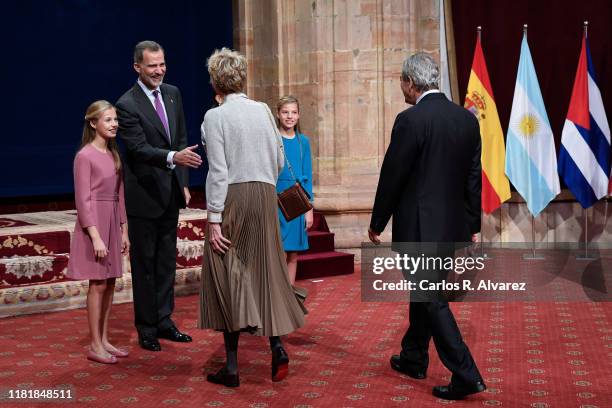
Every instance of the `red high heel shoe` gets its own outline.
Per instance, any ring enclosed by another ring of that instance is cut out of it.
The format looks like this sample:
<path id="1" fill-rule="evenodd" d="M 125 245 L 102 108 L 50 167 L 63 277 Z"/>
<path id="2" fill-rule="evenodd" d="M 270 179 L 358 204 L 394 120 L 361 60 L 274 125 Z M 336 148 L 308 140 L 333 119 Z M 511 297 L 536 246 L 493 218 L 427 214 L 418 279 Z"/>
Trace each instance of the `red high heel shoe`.
<path id="1" fill-rule="evenodd" d="M 288 369 L 289 359 L 287 354 L 284 348 L 281 346 L 272 350 L 272 381 L 275 382 L 282 381 L 286 377 L 288 373 Z"/>

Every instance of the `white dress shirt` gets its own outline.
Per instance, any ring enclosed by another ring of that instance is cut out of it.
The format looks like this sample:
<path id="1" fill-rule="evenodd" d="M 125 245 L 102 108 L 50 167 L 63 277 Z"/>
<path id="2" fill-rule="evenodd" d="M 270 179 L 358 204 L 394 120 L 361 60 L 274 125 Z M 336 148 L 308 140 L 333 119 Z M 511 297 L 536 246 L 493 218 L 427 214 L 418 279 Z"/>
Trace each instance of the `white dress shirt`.
<path id="1" fill-rule="evenodd" d="M 417 99 L 415 105 L 419 103 L 422 98 L 429 94 L 435 93 L 439 93 L 442 92 L 438 89 L 431 89 L 421 94 Z"/>
<path id="2" fill-rule="evenodd" d="M 155 100 L 154 91 L 159 91 L 159 99 L 165 115 L 168 122 L 168 117 L 161 91 L 159 86 L 153 90 L 149 89 L 139 78 L 137 82 L 151 102 L 155 111 Z M 170 151 L 167 156 L 167 167 L 173 169 L 177 166 L 173 162 L 173 158 L 177 151 Z M 169 139 L 172 136 L 168 135 Z"/>

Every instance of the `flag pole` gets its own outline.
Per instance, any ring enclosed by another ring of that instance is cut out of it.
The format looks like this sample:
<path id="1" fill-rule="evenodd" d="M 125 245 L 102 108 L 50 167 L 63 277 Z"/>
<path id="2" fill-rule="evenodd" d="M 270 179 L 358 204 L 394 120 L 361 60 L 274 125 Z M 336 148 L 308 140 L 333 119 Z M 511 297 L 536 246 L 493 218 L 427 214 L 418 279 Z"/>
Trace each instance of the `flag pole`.
<path id="1" fill-rule="evenodd" d="M 584 259 L 589 259 L 588 252 L 588 209 L 583 209 L 584 214 L 585 234 L 585 246 Z M 584 36 L 585 40 L 588 36 L 588 21 L 585 20 L 583 24 Z"/>
<path id="2" fill-rule="evenodd" d="M 587 210 L 583 208 L 585 220 L 585 248 L 584 259 L 587 260 L 589 259 L 588 254 L 588 240 L 587 242 L 588 234 L 588 217 Z M 584 37 L 586 40 L 588 36 L 588 21 L 584 21 L 583 25 Z"/>
<path id="3" fill-rule="evenodd" d="M 535 218 L 533 214 L 531 214 L 532 228 L 532 252 L 531 254 L 527 253 L 523 254 L 523 259 L 528 260 L 541 260 L 545 259 L 545 257 L 541 255 L 536 254 L 535 232 Z"/>
<path id="4" fill-rule="evenodd" d="M 481 227 L 481 237 L 480 241 L 481 257 L 487 260 L 488 256 L 484 251 L 484 243 L 485 235 Z M 477 32 L 477 41 L 481 43 L 481 38 L 482 26 L 477 26 L 476 30 Z M 483 225 L 484 214 L 486 214 L 481 209 L 481 225 Z"/>
<path id="5" fill-rule="evenodd" d="M 484 253 L 484 235 L 482 225 L 484 225 L 483 221 L 482 223 L 484 216 L 484 211 L 481 210 L 481 227 L 480 248 L 480 252 L 481 258 L 485 259 L 487 258 L 487 254 Z"/>
<path id="6" fill-rule="evenodd" d="M 541 255 L 537 255 L 535 251 L 535 217 L 532 212 L 531 217 L 531 237 L 532 249 L 533 251 L 531 255 L 527 255 L 522 258 L 526 259 L 530 259 L 532 260 L 539 259 L 543 259 L 545 258 Z M 527 24 L 523 24 L 523 34 L 527 39 Z"/>
<path id="7" fill-rule="evenodd" d="M 485 235 L 483 229 L 484 229 L 482 226 L 484 225 L 483 221 L 485 212 L 481 210 L 481 232 L 480 243 L 479 241 L 480 247 L 480 253 L 482 258 L 485 259 L 493 259 L 493 257 L 488 254 L 484 252 L 485 242 Z M 489 242 L 492 243 L 492 240 Z M 495 231 L 495 227 L 493 227 L 494 229 Z M 488 214 L 491 215 L 493 214 Z"/>
<path id="8" fill-rule="evenodd" d="M 584 256 L 585 259 L 588 259 L 588 209 L 583 209 L 584 215 L 584 225 L 585 229 L 584 240 L 585 245 Z"/>
<path id="9" fill-rule="evenodd" d="M 592 256 L 589 255 L 588 248 L 588 214 L 589 216 L 588 208 L 586 209 L 583 208 L 584 222 L 584 253 L 581 257 L 581 255 L 576 256 L 577 261 L 578 260 L 587 261 L 596 259 L 596 257 Z"/>
<path id="10" fill-rule="evenodd" d="M 608 214 L 608 204 L 610 197 L 611 196 L 604 197 L 605 199 L 604 216 L 604 222 L 607 222 Z"/>
<path id="11" fill-rule="evenodd" d="M 501 204 L 499 208 L 499 223 L 500 229 L 499 240 L 500 246 L 501 248 L 502 238 L 503 229 L 502 214 L 502 207 L 503 203 Z"/>
<path id="12" fill-rule="evenodd" d="M 526 259 L 537 259 L 536 251 L 535 236 L 535 218 L 533 214 L 531 214 L 531 218 L 532 236 L 532 254 L 533 255 L 524 257 Z M 524 23 L 523 27 L 523 31 L 525 38 L 527 37 L 528 25 Z"/>
<path id="13" fill-rule="evenodd" d="M 593 260 L 594 258 L 589 257 L 588 248 L 588 214 L 589 216 L 588 208 L 583 208 L 584 226 L 584 252 L 583 256 L 578 256 L 577 259 L 582 260 Z M 583 28 L 584 38 L 586 39 L 588 35 L 588 21 L 585 20 L 583 23 Z"/>
<path id="14" fill-rule="evenodd" d="M 588 208 L 583 208 L 584 224 L 584 256 L 578 256 L 577 259 L 582 260 L 593 260 L 596 258 L 589 257 L 588 248 L 588 214 L 589 216 Z M 586 39 L 588 36 L 588 21 L 584 21 L 583 26 L 584 38 Z M 607 206 L 607 200 L 606 203 Z M 607 208 L 606 211 L 607 213 Z"/>
<path id="15" fill-rule="evenodd" d="M 531 259 L 535 259 L 536 258 L 535 247 L 535 218 L 532 213 L 531 216 L 531 243 L 533 250 L 533 258 Z"/>

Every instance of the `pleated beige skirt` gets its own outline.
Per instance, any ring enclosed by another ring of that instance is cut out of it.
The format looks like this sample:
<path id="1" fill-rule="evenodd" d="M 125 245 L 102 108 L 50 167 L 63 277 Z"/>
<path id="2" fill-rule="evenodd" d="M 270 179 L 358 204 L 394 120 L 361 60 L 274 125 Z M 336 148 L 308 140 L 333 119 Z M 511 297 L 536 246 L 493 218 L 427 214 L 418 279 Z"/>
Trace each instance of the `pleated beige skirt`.
<path id="1" fill-rule="evenodd" d="M 280 240 L 277 207 L 277 197 L 274 185 L 260 182 L 250 182 L 229 185 L 223 214 L 222 233 L 231 243 L 229 250 L 223 255 L 216 254 L 207 240 L 205 243 L 203 261 L 200 297 L 200 314 L 199 327 L 231 331 L 247 330 L 257 335 L 266 336 L 278 336 L 287 334 L 304 325 L 305 321 L 303 309 L 296 298 L 288 277 L 284 251 Z"/>

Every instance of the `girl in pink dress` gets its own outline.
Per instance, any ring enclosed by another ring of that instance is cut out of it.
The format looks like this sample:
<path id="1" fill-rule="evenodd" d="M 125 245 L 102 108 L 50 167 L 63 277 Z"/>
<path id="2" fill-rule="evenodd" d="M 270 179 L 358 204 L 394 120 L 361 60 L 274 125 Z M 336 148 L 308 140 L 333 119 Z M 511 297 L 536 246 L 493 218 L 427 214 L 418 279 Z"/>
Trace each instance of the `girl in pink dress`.
<path id="1" fill-rule="evenodd" d="M 101 100 L 91 104 L 86 112 L 81 147 L 75 158 L 74 165 L 75 197 L 77 220 L 71 246 L 67 277 L 77 280 L 89 279 L 89 289 L 87 299 L 87 308 L 91 341 L 90 349 L 87 354 L 87 359 L 112 365 L 117 362 L 117 357 L 127 357 L 128 352 L 114 347 L 108 340 L 108 321 L 114 293 L 115 279 L 122 276 L 122 254 L 128 253 L 130 244 L 127 229 L 123 182 L 121 174 L 121 164 L 115 139 L 118 125 L 115 108 L 109 102 Z"/>

